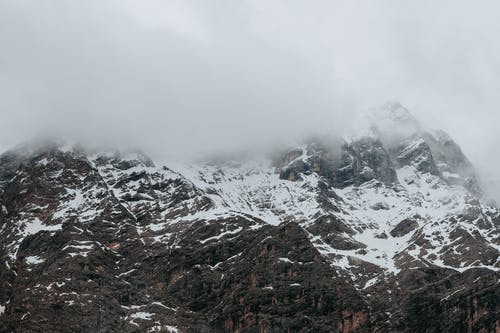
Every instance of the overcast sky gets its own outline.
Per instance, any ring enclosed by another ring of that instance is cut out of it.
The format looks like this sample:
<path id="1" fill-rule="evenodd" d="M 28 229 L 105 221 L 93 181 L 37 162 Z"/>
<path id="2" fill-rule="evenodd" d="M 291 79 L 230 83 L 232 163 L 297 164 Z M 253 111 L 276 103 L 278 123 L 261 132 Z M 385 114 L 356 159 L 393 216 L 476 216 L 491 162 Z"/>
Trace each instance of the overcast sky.
<path id="1" fill-rule="evenodd" d="M 218 147 L 232 148 L 241 145 L 314 131 L 337 131 L 350 122 L 352 113 L 391 100 L 398 100 L 423 121 L 433 127 L 445 129 L 459 142 L 470 159 L 490 176 L 500 178 L 499 168 L 491 165 L 499 160 L 500 90 L 500 1 L 296 1 L 290 0 L 228 1 L 62 0 L 0 0 L 0 150 L 42 133 L 75 134 L 101 139 L 128 142 L 162 152 L 167 156 L 179 156 Z"/>

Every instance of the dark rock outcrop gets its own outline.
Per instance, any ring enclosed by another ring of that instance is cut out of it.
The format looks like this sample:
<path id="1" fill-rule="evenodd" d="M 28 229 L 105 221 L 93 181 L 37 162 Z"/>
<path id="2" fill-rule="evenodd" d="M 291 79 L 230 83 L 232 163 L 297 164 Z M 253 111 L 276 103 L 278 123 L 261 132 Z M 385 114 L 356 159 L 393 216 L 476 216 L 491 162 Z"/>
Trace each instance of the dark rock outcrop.
<path id="1" fill-rule="evenodd" d="M 333 187 L 342 188 L 353 185 L 358 186 L 372 180 L 377 180 L 386 184 L 393 184 L 397 183 L 397 177 L 390 157 L 380 141 L 369 137 L 364 137 L 350 143 L 340 140 L 312 142 L 307 146 L 307 151 L 303 159 L 300 158 L 304 152 L 293 150 L 285 154 L 278 166 L 281 179 L 292 180 L 299 180 L 301 174 L 306 174 L 314 172 L 325 178 Z"/>

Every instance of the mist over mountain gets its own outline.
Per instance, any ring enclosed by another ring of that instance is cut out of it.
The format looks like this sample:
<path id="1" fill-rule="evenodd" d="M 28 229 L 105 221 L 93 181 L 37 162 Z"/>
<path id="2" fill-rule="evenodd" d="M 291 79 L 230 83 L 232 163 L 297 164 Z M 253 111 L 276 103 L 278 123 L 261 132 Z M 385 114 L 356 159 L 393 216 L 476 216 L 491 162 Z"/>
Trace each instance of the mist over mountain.
<path id="1" fill-rule="evenodd" d="M 498 30 L 498 2 L 488 1 L 478 4 L 462 2 L 432 4 L 426 1 L 410 5 L 394 4 L 390 1 L 350 3 L 321 1 L 313 5 L 296 3 L 252 1 L 226 2 L 213 6 L 197 1 L 106 1 L 98 3 L 53 0 L 44 5 L 36 1 L 6 0 L 0 3 L 0 44 L 3 50 L 0 65 L 1 116 L 0 147 L 4 150 L 33 136 L 46 133 L 71 134 L 147 147 L 170 156 L 194 154 L 218 147 L 250 145 L 260 140 L 277 139 L 303 133 L 341 130 L 352 123 L 353 114 L 392 99 L 402 101 L 422 122 L 447 131 L 455 138 L 475 163 L 487 166 L 497 163 L 494 144 L 499 138 L 495 127 L 500 121 L 497 72 L 499 67 L 496 55 L 499 51 L 493 31 Z M 495 168 L 484 168 L 490 172 L 497 172 Z"/>
<path id="2" fill-rule="evenodd" d="M 239 1 L 157 0 L 45 0 L 0 0 L 0 332 L 72 332 L 265 333 L 500 332 L 500 167 L 499 149 L 500 59 L 498 1 L 347 1 L 243 0 Z"/>
<path id="3" fill-rule="evenodd" d="M 26 143 L 0 155 L 0 257 L 5 264 L 0 274 L 0 311 L 2 331 L 43 331 L 208 332 L 418 332 L 495 331 L 498 327 L 498 282 L 500 266 L 500 213 L 483 188 L 474 168 L 457 143 L 445 131 L 427 129 L 400 103 L 392 102 L 371 110 L 347 136 L 329 132 L 272 147 L 162 164 L 153 160 L 142 150 L 107 148 L 63 140 L 50 140 Z"/>

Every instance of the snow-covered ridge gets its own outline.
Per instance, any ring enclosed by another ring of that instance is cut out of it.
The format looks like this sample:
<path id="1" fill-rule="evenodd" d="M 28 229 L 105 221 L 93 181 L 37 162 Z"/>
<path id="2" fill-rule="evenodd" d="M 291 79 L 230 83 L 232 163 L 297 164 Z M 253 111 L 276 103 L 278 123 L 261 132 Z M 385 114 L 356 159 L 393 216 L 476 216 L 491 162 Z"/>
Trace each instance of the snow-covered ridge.
<path id="1" fill-rule="evenodd" d="M 435 265 L 462 271 L 477 266 L 499 271 L 500 212 L 488 205 L 477 189 L 470 163 L 450 137 L 444 133 L 422 129 L 408 111 L 398 104 L 385 106 L 390 116 L 375 124 L 369 137 L 340 138 L 332 142 L 304 142 L 285 151 L 281 156 L 259 157 L 254 160 L 155 165 L 142 153 L 121 153 L 105 151 L 86 152 L 66 146 L 56 149 L 57 153 L 43 153 L 32 158 L 31 167 L 44 173 L 47 181 L 56 181 L 64 176 L 64 188 L 53 201 L 41 200 L 30 204 L 16 222 L 15 232 L 23 237 L 13 237 L 7 246 L 13 259 L 23 238 L 37 231 L 53 232 L 62 228 L 66 220 L 77 219 L 82 223 L 92 223 L 114 207 L 114 214 L 123 214 L 132 221 L 143 242 L 161 243 L 169 241 L 174 235 L 173 229 L 196 221 L 223 220 L 235 216 L 253 221 L 255 229 L 263 222 L 273 225 L 296 222 L 305 230 L 314 246 L 339 270 L 347 272 L 361 289 L 388 274 L 400 272 L 403 268 L 422 267 Z M 219 235 L 199 240 L 201 244 L 216 242 L 225 237 L 236 237 L 244 229 L 223 224 Z M 24 170 L 12 175 L 21 186 L 31 176 Z M 76 171 L 63 166 L 71 157 L 81 162 Z M 91 245 L 69 254 L 79 255 L 103 247 Z M 357 270 L 367 264 L 372 266 L 370 275 L 357 276 Z M 404 124 L 391 134 L 390 127 L 396 128 L 395 124 Z M 391 123 L 389 129 L 379 124 Z"/>

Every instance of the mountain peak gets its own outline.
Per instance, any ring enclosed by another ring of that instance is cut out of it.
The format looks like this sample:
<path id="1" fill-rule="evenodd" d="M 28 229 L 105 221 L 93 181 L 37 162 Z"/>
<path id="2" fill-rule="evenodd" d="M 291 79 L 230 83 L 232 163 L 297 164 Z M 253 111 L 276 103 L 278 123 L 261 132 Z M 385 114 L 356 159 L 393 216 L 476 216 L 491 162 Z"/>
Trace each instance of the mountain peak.
<path id="1" fill-rule="evenodd" d="M 413 115 L 410 111 L 399 102 L 389 101 L 378 107 L 374 109 L 370 110 L 370 119 L 376 127 L 387 125 L 390 126 L 402 126 L 408 129 L 412 129 L 417 130 L 421 127 L 419 122 Z M 384 128 L 385 131 L 389 128 Z"/>
<path id="2" fill-rule="evenodd" d="M 406 122 L 408 121 L 417 122 L 417 121 L 407 108 L 404 107 L 400 102 L 394 101 L 389 101 L 385 103 L 380 107 L 380 113 L 385 113 L 387 117 L 393 120 Z"/>
<path id="3" fill-rule="evenodd" d="M 350 140 L 355 140 L 362 137 L 368 137 L 383 138 L 397 141 L 401 138 L 411 136 L 421 131 L 422 127 L 417 118 L 413 116 L 411 112 L 399 102 L 395 101 L 389 101 L 379 106 L 370 108 L 360 113 L 354 127 L 352 132 L 347 134 Z"/>

